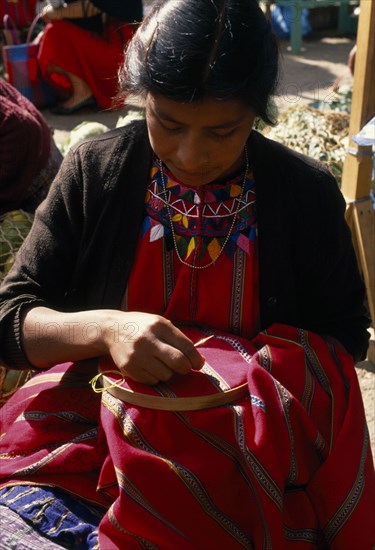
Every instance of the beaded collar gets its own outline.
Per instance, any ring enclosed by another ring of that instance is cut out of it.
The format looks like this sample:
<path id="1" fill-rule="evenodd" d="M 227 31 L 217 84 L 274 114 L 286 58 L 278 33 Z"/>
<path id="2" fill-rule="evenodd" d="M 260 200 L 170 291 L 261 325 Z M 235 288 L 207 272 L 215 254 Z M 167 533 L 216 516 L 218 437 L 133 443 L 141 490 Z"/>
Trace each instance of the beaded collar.
<path id="1" fill-rule="evenodd" d="M 187 261 L 199 243 L 201 248 L 201 260 L 207 253 L 207 260 L 213 260 L 224 243 L 233 222 L 233 215 L 238 211 L 229 240 L 225 247 L 224 252 L 232 258 L 237 247 L 250 254 L 250 242 L 254 242 L 256 237 L 256 214 L 255 207 L 256 191 L 252 171 L 249 170 L 244 181 L 244 175 L 240 173 L 226 182 L 214 182 L 199 188 L 185 185 L 174 177 L 165 166 L 162 174 L 156 159 L 151 172 L 151 181 L 148 187 L 145 200 L 146 216 L 144 220 L 142 233 L 144 237 L 148 236 L 151 242 L 165 237 L 168 250 L 174 246 L 170 228 L 170 217 L 172 221 L 178 250 L 182 258 Z"/>

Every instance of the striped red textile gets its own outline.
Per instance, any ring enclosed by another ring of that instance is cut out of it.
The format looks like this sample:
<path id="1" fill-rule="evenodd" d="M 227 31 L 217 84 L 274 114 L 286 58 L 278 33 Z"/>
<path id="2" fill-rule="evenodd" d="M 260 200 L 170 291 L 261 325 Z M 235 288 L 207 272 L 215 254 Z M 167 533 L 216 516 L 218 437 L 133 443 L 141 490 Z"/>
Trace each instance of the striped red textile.
<path id="1" fill-rule="evenodd" d="M 153 410 L 127 404 L 107 393 L 95 394 L 88 383 L 95 370 L 93 362 L 59 365 L 29 381 L 3 409 L 0 470 L 3 484 L 30 483 L 55 485 L 83 498 L 109 506 L 99 528 L 100 548 L 225 549 L 248 548 L 271 549 L 294 548 L 371 549 L 375 541 L 373 513 L 375 501 L 374 471 L 360 390 L 352 360 L 342 347 L 329 343 L 313 333 L 282 325 L 276 325 L 251 340 L 216 331 L 213 337 L 199 348 L 207 360 L 205 369 L 151 388 L 128 381 L 128 387 L 135 391 L 164 397 L 200 395 L 219 392 L 247 381 L 249 394 L 234 403 L 212 409 L 182 412 Z M 196 329 L 185 329 L 186 334 L 195 342 L 208 335 Z M 111 361 L 101 361 L 103 369 L 112 369 Z"/>

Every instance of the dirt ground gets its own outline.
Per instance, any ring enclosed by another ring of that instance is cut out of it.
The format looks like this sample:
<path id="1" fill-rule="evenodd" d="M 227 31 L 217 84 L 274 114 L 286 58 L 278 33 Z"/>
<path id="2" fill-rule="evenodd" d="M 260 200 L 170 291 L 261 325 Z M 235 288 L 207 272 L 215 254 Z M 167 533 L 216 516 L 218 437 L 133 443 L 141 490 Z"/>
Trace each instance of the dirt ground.
<path id="1" fill-rule="evenodd" d="M 343 37 L 331 31 L 328 36 L 315 34 L 313 38 L 304 41 L 302 52 L 298 55 L 292 55 L 287 41 L 280 43 L 282 72 L 276 102 L 280 110 L 284 109 L 299 102 L 306 104 L 312 101 L 328 101 L 332 91 L 332 86 L 336 79 L 340 78 L 342 84 L 352 84 L 352 78 L 347 67 L 347 61 L 348 55 L 354 43 L 353 38 Z M 106 125 L 110 128 L 114 128 L 118 119 L 122 112 L 100 111 L 88 111 L 68 116 L 56 116 L 47 111 L 42 111 L 53 129 L 56 143 L 62 143 L 71 129 L 83 121 L 97 121 Z M 369 361 L 362 361 L 356 368 L 363 396 L 365 408 L 372 444 L 373 453 L 375 456 L 375 366 Z"/>

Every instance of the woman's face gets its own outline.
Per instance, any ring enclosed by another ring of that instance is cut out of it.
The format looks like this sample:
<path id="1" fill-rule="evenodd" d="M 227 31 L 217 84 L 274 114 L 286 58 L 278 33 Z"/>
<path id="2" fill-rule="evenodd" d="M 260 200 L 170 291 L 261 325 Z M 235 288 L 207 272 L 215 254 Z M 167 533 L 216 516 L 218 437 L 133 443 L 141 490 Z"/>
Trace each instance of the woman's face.
<path id="1" fill-rule="evenodd" d="M 187 103 L 176 102 L 159 95 L 150 95 L 146 101 L 146 118 L 151 145 L 156 155 L 161 159 L 176 178 L 188 185 L 198 187 L 232 174 L 244 165 L 244 148 L 254 122 L 256 115 L 251 109 L 238 100 L 229 100 L 217 101 L 210 99 L 205 99 L 199 102 Z"/>

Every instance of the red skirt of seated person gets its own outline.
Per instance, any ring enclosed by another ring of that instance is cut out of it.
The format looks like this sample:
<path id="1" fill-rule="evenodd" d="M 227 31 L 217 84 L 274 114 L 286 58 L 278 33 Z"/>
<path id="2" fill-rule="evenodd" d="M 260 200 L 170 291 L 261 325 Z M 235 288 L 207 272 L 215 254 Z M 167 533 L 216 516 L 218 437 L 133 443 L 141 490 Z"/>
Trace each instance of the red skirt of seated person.
<path id="1" fill-rule="evenodd" d="M 71 85 L 69 79 L 63 75 L 56 72 L 50 72 L 50 68 L 54 66 L 72 74 L 85 81 L 91 89 L 98 106 L 103 109 L 111 108 L 113 99 L 116 95 L 118 82 L 117 75 L 119 67 L 123 60 L 124 47 L 135 31 L 135 26 L 120 22 L 110 21 L 103 31 L 103 35 L 84 29 L 73 23 L 66 20 L 59 20 L 49 24 L 45 27 L 39 50 L 38 61 L 43 77 L 60 90 L 68 94 L 71 90 Z"/>

